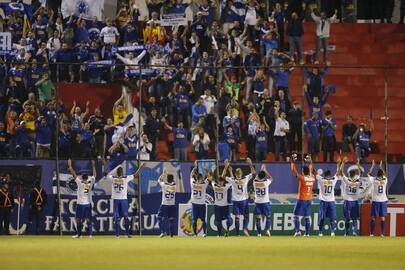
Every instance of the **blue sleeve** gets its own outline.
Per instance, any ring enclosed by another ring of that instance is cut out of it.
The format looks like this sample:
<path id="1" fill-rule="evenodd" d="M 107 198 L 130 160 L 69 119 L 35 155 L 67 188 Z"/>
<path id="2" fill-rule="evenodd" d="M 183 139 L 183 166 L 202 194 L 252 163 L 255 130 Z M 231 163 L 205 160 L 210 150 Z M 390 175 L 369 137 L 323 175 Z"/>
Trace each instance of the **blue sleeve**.
<path id="1" fill-rule="evenodd" d="M 304 66 L 303 69 L 304 75 L 308 78 L 310 78 L 310 75 L 306 66 Z"/>
<path id="2" fill-rule="evenodd" d="M 308 122 L 307 120 L 304 124 L 304 130 L 307 135 L 308 133 L 309 135 L 310 131 L 308 127 Z"/>
<path id="3" fill-rule="evenodd" d="M 329 91 L 325 91 L 327 92 L 323 94 L 321 101 L 320 100 L 321 105 L 324 105 L 325 104 L 327 100 L 329 95 Z"/>

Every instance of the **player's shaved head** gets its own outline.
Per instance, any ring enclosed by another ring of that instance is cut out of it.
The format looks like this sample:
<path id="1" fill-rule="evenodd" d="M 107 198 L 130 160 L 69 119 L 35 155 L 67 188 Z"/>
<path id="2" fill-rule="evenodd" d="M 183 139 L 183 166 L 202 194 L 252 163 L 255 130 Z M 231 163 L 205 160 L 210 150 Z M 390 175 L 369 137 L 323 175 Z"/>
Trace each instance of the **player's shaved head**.
<path id="1" fill-rule="evenodd" d="M 266 175 L 265 171 L 261 170 L 258 174 L 258 178 L 260 179 L 264 179 L 266 176 Z"/>
<path id="2" fill-rule="evenodd" d="M 326 170 L 324 173 L 324 177 L 326 178 L 331 177 L 331 171 L 330 170 Z"/>
<path id="3" fill-rule="evenodd" d="M 118 167 L 117 170 L 117 174 L 118 176 L 122 176 L 123 174 L 123 168 L 122 167 Z"/>
<path id="4" fill-rule="evenodd" d="M 169 183 L 173 183 L 174 181 L 174 176 L 172 174 L 168 174 L 167 177 L 167 182 Z"/>

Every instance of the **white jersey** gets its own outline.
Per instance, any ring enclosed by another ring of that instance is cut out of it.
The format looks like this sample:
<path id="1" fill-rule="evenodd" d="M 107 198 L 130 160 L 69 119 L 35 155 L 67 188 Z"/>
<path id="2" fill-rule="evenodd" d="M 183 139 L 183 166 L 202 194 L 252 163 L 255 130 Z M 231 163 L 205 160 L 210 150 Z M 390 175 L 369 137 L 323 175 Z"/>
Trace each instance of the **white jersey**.
<path id="1" fill-rule="evenodd" d="M 240 179 L 236 178 L 228 177 L 227 176 L 226 181 L 232 184 L 232 200 L 235 201 L 243 201 L 248 199 L 248 183 L 252 176 L 252 174 L 249 174 L 244 177 Z"/>
<path id="2" fill-rule="evenodd" d="M 329 178 L 325 178 L 321 176 L 318 175 L 317 177 L 319 192 L 319 199 L 322 201 L 330 202 L 334 202 L 335 200 L 334 189 L 338 179 L 337 175 Z"/>
<path id="3" fill-rule="evenodd" d="M 112 199 L 116 199 L 121 200 L 127 199 L 128 187 L 128 183 L 134 179 L 133 175 L 128 175 L 130 176 L 120 176 L 122 177 L 114 176 L 109 176 L 109 178 L 112 183 Z"/>
<path id="4" fill-rule="evenodd" d="M 198 182 L 192 177 L 191 178 L 190 184 L 191 186 L 191 203 L 195 204 L 204 205 L 205 205 L 206 194 L 206 190 L 208 185 L 208 181 Z"/>
<path id="5" fill-rule="evenodd" d="M 81 176 L 80 176 L 75 179 L 75 181 L 77 185 L 77 204 L 82 205 L 84 205 L 91 204 L 91 200 L 92 188 L 95 181 L 95 177 L 90 177 L 85 181 L 82 180 Z"/>
<path id="6" fill-rule="evenodd" d="M 358 201 L 360 197 L 360 191 L 361 183 L 360 179 L 357 179 L 351 180 L 345 176 L 342 177 L 341 190 L 342 196 L 344 200 L 349 201 Z"/>
<path id="7" fill-rule="evenodd" d="M 372 184 L 371 193 L 372 201 L 375 202 L 384 202 L 388 201 L 388 199 L 386 193 L 387 179 L 386 177 L 380 178 L 374 177 L 370 177 L 370 180 Z"/>
<path id="8" fill-rule="evenodd" d="M 256 178 L 253 183 L 255 195 L 255 203 L 268 203 L 270 202 L 269 195 L 269 186 L 272 182 L 272 180 L 271 179 L 267 179 L 261 180 L 257 178 Z"/>
<path id="9" fill-rule="evenodd" d="M 232 186 L 232 184 L 228 183 L 227 183 L 223 186 L 217 184 L 219 183 L 213 182 L 212 181 L 212 186 L 214 191 L 215 203 L 213 203 L 217 206 L 228 206 L 228 191 Z"/>
<path id="10" fill-rule="evenodd" d="M 168 183 L 161 181 L 159 181 L 159 185 L 161 186 L 162 192 L 162 196 L 161 205 L 175 205 L 175 201 L 176 185 L 175 183 Z"/>

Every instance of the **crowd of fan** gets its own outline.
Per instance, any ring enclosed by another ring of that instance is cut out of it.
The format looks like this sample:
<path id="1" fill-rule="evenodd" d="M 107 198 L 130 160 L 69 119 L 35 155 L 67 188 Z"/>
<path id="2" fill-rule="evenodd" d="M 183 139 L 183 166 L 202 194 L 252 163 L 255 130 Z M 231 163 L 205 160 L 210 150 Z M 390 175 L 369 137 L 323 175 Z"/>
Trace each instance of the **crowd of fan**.
<path id="1" fill-rule="evenodd" d="M 316 65 L 319 60 L 320 47 L 324 49 L 324 67 L 304 68 L 308 83 L 305 91 L 312 117 L 303 123 L 308 139 L 308 151 L 315 156 L 323 144 L 324 160 L 333 160 L 336 123 L 330 110 L 323 111 L 327 98 L 336 89 L 324 85 L 323 79 L 327 72 L 327 53 L 330 25 L 336 18 L 336 11 L 319 13 L 304 1 L 302 6 L 291 8 L 283 1 L 269 1 L 270 9 L 265 0 L 231 0 L 223 1 L 193 0 L 187 5 L 180 0 L 164 1 L 148 0 L 149 18 L 141 18 L 137 6 L 131 1 L 119 10 L 115 19 L 94 18 L 88 21 L 73 15 L 66 18 L 49 8 L 41 7 L 34 13 L 30 29 L 24 32 L 23 12 L 13 11 L 0 21 L 0 29 L 11 32 L 15 51 L 0 59 L 0 155 L 4 157 L 28 157 L 47 158 L 55 155 L 56 140 L 60 157 L 84 158 L 109 155 L 115 158 L 136 158 L 139 153 L 144 160 L 156 160 L 157 142 L 163 132 L 172 131 L 174 137 L 173 146 L 174 159 L 187 160 L 189 143 L 199 159 L 212 156 L 216 140 L 221 158 L 237 159 L 239 142 L 245 142 L 249 156 L 259 161 L 267 158 L 268 153 L 273 152 L 279 161 L 282 153 L 286 160 L 291 151 L 301 152 L 303 110 L 300 101 L 291 101 L 289 79 L 294 65 L 305 64 L 300 37 L 304 34 L 303 21 L 315 21 L 317 25 L 317 48 L 313 60 Z M 138 138 L 137 127 L 132 124 L 128 106 L 122 97 L 114 104 L 112 118 L 106 119 L 98 108 L 90 115 L 88 102 L 84 111 L 75 103 L 71 106 L 55 99 L 53 82 L 76 82 L 107 83 L 120 80 L 136 93 L 141 83 L 147 94 L 143 95 L 143 115 L 142 137 Z M 351 126 L 345 135 L 346 146 L 352 142 L 357 151 L 368 152 L 371 132 Z M 160 17 L 166 13 L 184 14 L 188 5 L 193 11 L 193 21 L 185 26 L 165 27 L 160 24 Z M 150 72 L 140 79 L 139 74 L 131 75 L 138 64 L 147 67 Z M 119 68 L 104 63 L 123 63 L 125 67 Z M 288 41 L 289 52 L 285 53 Z M 56 132 L 58 123 L 60 132 Z"/>

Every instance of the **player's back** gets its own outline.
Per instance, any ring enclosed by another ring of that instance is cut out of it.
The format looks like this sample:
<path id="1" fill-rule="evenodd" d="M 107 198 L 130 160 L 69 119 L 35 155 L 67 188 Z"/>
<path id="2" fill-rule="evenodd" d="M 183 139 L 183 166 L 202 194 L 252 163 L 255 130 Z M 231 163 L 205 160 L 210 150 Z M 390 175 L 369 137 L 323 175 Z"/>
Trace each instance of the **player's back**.
<path id="1" fill-rule="evenodd" d="M 371 194 L 372 196 L 372 201 L 377 202 L 385 202 L 388 200 L 386 192 L 387 180 L 387 178 L 385 177 L 380 177 L 382 178 L 376 177 L 370 177 L 370 180 L 372 184 Z"/>
<path id="2" fill-rule="evenodd" d="M 342 179 L 341 188 L 342 196 L 344 200 L 349 201 L 358 201 L 358 200 L 360 196 L 360 191 L 361 181 L 358 179 L 353 179 L 351 180 L 345 176 Z"/>
<path id="3" fill-rule="evenodd" d="M 232 185 L 228 183 L 222 186 L 214 182 L 212 182 L 212 186 L 214 191 L 215 203 L 215 205 L 220 206 L 227 206 L 228 204 L 228 192 Z"/>
<path id="4" fill-rule="evenodd" d="M 191 202 L 195 204 L 205 204 L 206 194 L 206 190 L 208 183 L 205 181 L 200 182 L 195 180 L 196 179 L 192 179 L 191 182 L 191 187 L 192 191 L 191 196 Z"/>
<path id="5" fill-rule="evenodd" d="M 315 182 L 315 178 L 313 176 L 309 176 L 299 175 L 297 176 L 299 184 L 298 187 L 298 199 L 301 200 L 312 200 L 312 190 Z"/>
<path id="6" fill-rule="evenodd" d="M 319 199 L 323 201 L 331 202 L 335 201 L 334 189 L 337 181 L 337 176 L 327 177 L 317 176 L 319 191 Z"/>
<path id="7" fill-rule="evenodd" d="M 240 201 L 247 200 L 248 198 L 248 185 L 249 181 L 252 176 L 252 174 L 248 174 L 248 175 L 242 178 L 237 178 L 227 177 L 226 180 L 232 184 L 232 200 L 235 201 Z"/>
<path id="8" fill-rule="evenodd" d="M 269 195 L 269 185 L 271 184 L 271 180 L 267 179 L 257 179 L 257 178 L 253 181 L 253 185 L 255 194 L 255 203 L 266 203 L 270 202 Z"/>
<path id="9" fill-rule="evenodd" d="M 174 205 L 175 203 L 176 185 L 175 183 L 159 182 L 161 186 L 162 192 L 162 197 L 161 204 L 164 205 Z"/>
<path id="10" fill-rule="evenodd" d="M 123 176 L 113 176 L 111 177 L 112 185 L 112 199 L 119 199 L 117 200 L 127 199 L 128 187 L 128 182 L 131 180 L 132 176 L 127 176 L 129 177 Z"/>

